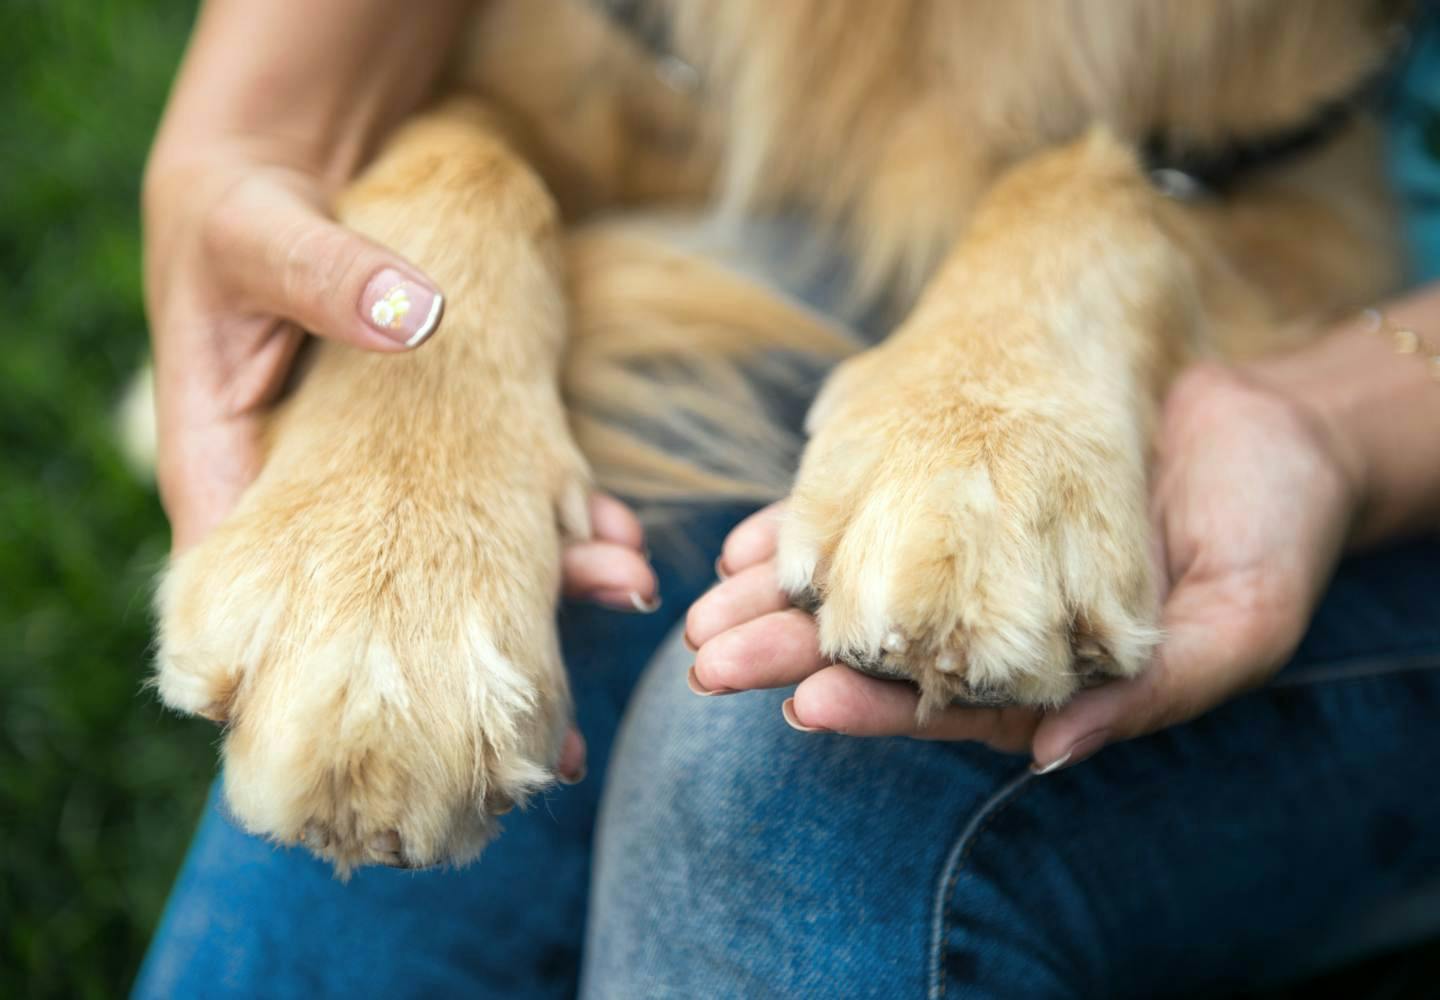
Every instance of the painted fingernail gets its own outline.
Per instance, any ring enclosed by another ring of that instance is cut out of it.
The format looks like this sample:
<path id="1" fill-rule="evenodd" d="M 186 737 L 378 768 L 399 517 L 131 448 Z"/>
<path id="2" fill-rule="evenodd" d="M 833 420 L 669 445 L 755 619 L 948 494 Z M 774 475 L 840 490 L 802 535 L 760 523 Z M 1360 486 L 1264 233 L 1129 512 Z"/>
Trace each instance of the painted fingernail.
<path id="1" fill-rule="evenodd" d="M 808 733 L 827 733 L 832 731 L 821 727 L 807 726 L 799 721 L 794 708 L 794 698 L 784 700 L 782 707 L 782 714 L 787 724 L 797 731 Z"/>
<path id="2" fill-rule="evenodd" d="M 612 610 L 645 614 L 649 614 L 659 609 L 661 601 L 658 596 L 648 601 L 633 591 L 603 590 L 589 595 L 588 599 Z"/>
<path id="3" fill-rule="evenodd" d="M 1031 766 L 1032 773 L 1038 776 L 1052 773 L 1079 763 L 1092 756 L 1105 746 L 1109 739 L 1109 730 L 1102 730 L 1090 734 L 1078 740 L 1061 756 L 1044 765 L 1034 762 Z"/>
<path id="4" fill-rule="evenodd" d="M 1037 776 L 1049 774 L 1062 768 L 1069 762 L 1071 754 L 1067 753 L 1042 766 L 1035 762 L 1031 764 L 1031 772 Z"/>
<path id="5" fill-rule="evenodd" d="M 380 334 L 409 348 L 418 347 L 437 329 L 444 309 L 444 298 L 439 292 L 388 267 L 378 272 L 366 285 L 360 301 L 361 314 L 367 323 Z"/>
<path id="6" fill-rule="evenodd" d="M 699 680 L 693 665 L 689 669 L 687 676 L 687 684 L 692 692 L 698 695 L 706 697 L 732 694 L 737 692 L 733 689 L 721 687 L 709 688 L 705 687 Z"/>
<path id="7" fill-rule="evenodd" d="M 635 611 L 641 614 L 651 614 L 658 610 L 661 606 L 661 600 L 658 594 L 653 598 L 646 601 L 638 592 L 631 592 L 628 596 L 631 605 Z"/>

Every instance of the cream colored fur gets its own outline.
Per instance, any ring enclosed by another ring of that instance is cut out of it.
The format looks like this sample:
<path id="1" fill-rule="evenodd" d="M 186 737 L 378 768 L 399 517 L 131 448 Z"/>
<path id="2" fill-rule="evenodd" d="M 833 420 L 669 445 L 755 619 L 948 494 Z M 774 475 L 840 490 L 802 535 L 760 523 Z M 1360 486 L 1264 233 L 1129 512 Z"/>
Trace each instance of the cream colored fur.
<path id="1" fill-rule="evenodd" d="M 724 215 L 801 206 L 846 245 L 857 266 L 856 300 L 884 300 L 906 318 L 887 342 L 843 364 L 818 400 L 780 544 L 782 582 L 817 612 L 827 653 L 919 684 L 926 712 L 957 697 L 1057 705 L 1090 676 L 1134 675 L 1158 638 L 1144 499 L 1149 435 L 1160 393 L 1187 358 L 1254 354 L 1311 336 L 1321 322 L 1386 291 L 1399 273 L 1374 136 L 1365 126 L 1209 205 L 1168 202 L 1147 183 L 1132 149 L 1153 128 L 1202 144 L 1291 122 L 1353 85 L 1382 58 L 1391 4 L 1350 0 L 787 0 L 688 0 L 668 5 L 680 51 L 703 72 L 703 92 L 680 94 L 659 82 L 645 54 L 583 6 L 560 0 L 497 0 L 484 6 L 455 84 L 484 98 L 451 103 L 405 127 L 344 199 L 342 218 L 414 259 L 444 286 L 450 303 L 442 332 L 415 354 L 381 358 L 318 343 L 295 392 L 276 415 L 267 465 L 229 521 L 170 566 L 160 591 L 159 690 L 169 705 L 226 722 L 226 796 L 246 827 L 285 842 L 304 842 L 340 867 L 469 860 L 495 828 L 493 817 L 550 782 L 570 709 L 552 621 L 562 537 L 586 535 L 584 496 L 594 478 L 638 496 L 762 495 L 784 477 L 784 437 L 761 418 L 744 371 L 778 348 L 836 359 L 853 346 L 827 324 L 757 283 L 675 248 L 656 226 L 590 221 L 599 212 L 716 197 Z M 683 458 L 649 445 L 637 426 L 666 419 L 690 441 Z"/>

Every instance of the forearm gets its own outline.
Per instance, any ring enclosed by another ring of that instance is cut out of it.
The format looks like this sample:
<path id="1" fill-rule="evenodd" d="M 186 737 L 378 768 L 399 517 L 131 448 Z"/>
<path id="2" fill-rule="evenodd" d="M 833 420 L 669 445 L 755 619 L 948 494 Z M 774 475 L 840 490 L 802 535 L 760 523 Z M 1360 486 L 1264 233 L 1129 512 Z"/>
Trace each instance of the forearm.
<path id="1" fill-rule="evenodd" d="M 1440 348 L 1440 285 L 1433 285 L 1384 307 L 1389 328 L 1415 330 L 1422 344 L 1416 352 L 1398 352 L 1394 339 L 1360 317 L 1304 351 L 1254 365 L 1254 373 L 1304 404 L 1324 424 L 1356 489 L 1360 500 L 1351 544 L 1362 546 L 1404 535 L 1440 531 L 1440 363 L 1430 359 Z"/>
<path id="2" fill-rule="evenodd" d="M 449 60 L 470 0 L 432 0 L 400 10 L 389 0 L 310 0 L 298 6 L 286 0 L 211 0 L 203 7 L 156 145 L 172 161 L 183 162 L 188 153 L 217 143 L 252 147 L 261 156 L 318 174 L 333 186 L 342 183 L 369 154 L 380 135 L 427 97 Z"/>

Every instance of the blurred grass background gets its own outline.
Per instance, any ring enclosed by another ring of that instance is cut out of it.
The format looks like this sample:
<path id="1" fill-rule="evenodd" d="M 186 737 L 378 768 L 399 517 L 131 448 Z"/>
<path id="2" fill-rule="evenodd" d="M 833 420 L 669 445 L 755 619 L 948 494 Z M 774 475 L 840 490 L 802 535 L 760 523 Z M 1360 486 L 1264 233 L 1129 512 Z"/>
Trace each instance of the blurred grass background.
<path id="1" fill-rule="evenodd" d="M 114 407 L 147 348 L 140 282 L 138 188 L 145 153 L 193 16 L 194 0 L 7 0 L 2 18 L 8 35 L 0 71 L 0 272 L 4 277 L 4 350 L 0 362 L 0 813 L 0 997 L 115 997 L 127 990 L 193 827 L 215 764 L 213 727 L 167 715 L 142 685 L 149 661 L 149 582 L 169 543 L 155 493 L 124 466 L 112 432 Z"/>

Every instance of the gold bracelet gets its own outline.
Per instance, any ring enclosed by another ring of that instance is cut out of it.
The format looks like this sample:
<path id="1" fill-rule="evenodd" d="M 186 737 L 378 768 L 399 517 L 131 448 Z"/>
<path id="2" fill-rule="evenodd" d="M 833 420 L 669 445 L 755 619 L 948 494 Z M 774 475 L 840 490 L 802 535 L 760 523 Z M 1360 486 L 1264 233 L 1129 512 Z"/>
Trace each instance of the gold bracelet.
<path id="1" fill-rule="evenodd" d="M 1440 382 L 1440 350 L 1413 329 L 1392 324 L 1383 311 L 1377 308 L 1367 308 L 1361 315 L 1368 332 L 1377 333 L 1387 338 L 1396 353 L 1405 355 L 1416 354 L 1423 358 L 1430 376 Z"/>

